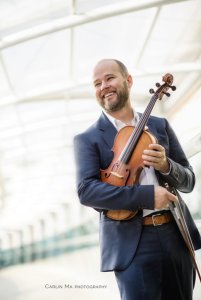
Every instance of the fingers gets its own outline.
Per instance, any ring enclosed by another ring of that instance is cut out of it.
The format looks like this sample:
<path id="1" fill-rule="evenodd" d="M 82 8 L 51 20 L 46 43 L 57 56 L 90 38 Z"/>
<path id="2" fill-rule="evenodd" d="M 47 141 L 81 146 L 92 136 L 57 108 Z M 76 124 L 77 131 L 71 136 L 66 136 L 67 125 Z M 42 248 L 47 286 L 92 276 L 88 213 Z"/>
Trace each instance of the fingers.
<path id="1" fill-rule="evenodd" d="M 178 199 L 177 196 L 174 195 L 168 192 L 168 197 L 169 201 L 168 202 L 164 207 L 164 209 L 165 209 L 169 208 L 170 202 L 174 202 L 179 200 Z"/>
<path id="2" fill-rule="evenodd" d="M 170 201 L 174 201 L 173 202 L 178 200 L 177 196 L 167 191 L 168 195 L 166 196 L 168 196 L 168 200 Z"/>
<path id="3" fill-rule="evenodd" d="M 158 144 L 150 144 L 149 147 L 149 149 L 145 149 L 143 152 L 142 156 L 143 162 L 145 166 L 153 166 L 156 170 L 164 172 L 168 172 L 169 168 L 169 163 L 168 163 L 164 147 Z"/>
<path id="4" fill-rule="evenodd" d="M 177 196 L 176 196 L 168 191 L 164 188 L 160 186 L 155 186 L 154 188 L 155 192 L 155 196 L 154 198 L 155 204 L 155 208 L 160 209 L 168 208 L 170 201 L 177 201 Z"/>
<path id="5" fill-rule="evenodd" d="M 149 147 L 149 149 L 145 149 L 143 152 L 143 155 L 148 156 L 152 156 L 157 159 L 164 158 L 165 156 L 165 148 L 162 146 L 158 144 L 150 144 Z"/>
<path id="6" fill-rule="evenodd" d="M 162 145 L 158 144 L 149 144 L 149 149 L 152 149 L 158 151 L 164 151 L 165 153 L 165 149 Z"/>

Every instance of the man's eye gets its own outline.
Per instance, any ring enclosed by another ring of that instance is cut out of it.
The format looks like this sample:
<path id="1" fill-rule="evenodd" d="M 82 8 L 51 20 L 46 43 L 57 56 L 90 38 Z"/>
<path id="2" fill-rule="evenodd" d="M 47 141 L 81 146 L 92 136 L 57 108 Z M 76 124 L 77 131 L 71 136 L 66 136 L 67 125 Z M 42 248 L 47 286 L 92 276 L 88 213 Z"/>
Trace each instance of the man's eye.
<path id="1" fill-rule="evenodd" d="M 97 82 L 99 83 L 95 83 L 94 86 L 95 87 L 97 87 L 101 85 L 101 83 Z"/>

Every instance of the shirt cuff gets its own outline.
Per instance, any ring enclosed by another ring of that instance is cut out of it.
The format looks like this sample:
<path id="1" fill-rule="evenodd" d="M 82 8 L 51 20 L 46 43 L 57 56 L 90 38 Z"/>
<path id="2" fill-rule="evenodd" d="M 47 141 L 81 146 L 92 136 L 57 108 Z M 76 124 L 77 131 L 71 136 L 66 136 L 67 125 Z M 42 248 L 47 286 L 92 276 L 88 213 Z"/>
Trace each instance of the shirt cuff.
<path id="1" fill-rule="evenodd" d="M 167 159 L 169 163 L 169 171 L 164 173 L 165 172 L 159 172 L 163 175 L 169 175 L 172 169 L 172 165 L 169 159 L 167 157 Z"/>

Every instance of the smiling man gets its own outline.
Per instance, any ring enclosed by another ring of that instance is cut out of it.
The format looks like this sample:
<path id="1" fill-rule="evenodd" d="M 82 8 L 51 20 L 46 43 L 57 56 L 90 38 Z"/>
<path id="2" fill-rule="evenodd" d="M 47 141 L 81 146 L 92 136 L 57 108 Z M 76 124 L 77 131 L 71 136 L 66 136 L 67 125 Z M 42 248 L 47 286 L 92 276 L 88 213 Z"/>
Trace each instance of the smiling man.
<path id="1" fill-rule="evenodd" d="M 96 97 L 99 103 L 105 111 L 110 112 L 117 112 L 127 107 L 128 107 L 130 111 L 129 90 L 132 85 L 132 77 L 128 74 L 126 69 L 124 69 L 125 73 L 121 72 L 121 77 L 118 76 L 120 70 L 118 64 L 114 65 L 113 64 L 113 61 L 108 61 L 106 60 L 99 63 L 96 67 L 94 71 L 94 84 L 96 91 Z M 111 64 L 111 70 L 113 70 L 113 73 L 106 72 Z M 107 65 L 107 68 L 104 66 Z M 123 64 L 122 67 L 123 68 Z"/>
<path id="2" fill-rule="evenodd" d="M 148 148 L 143 151 L 142 158 L 144 166 L 138 182 L 132 186 L 115 186 L 101 181 L 100 170 L 107 169 L 113 158 L 112 148 L 116 134 L 122 128 L 127 125 L 135 126 L 139 121 L 141 114 L 136 112 L 131 104 L 130 91 L 133 84 L 133 79 L 122 62 L 112 59 L 104 59 L 96 64 L 93 74 L 93 81 L 96 97 L 103 110 L 99 119 L 84 132 L 75 137 L 74 144 L 77 172 L 77 190 L 81 204 L 94 208 L 100 213 L 100 231 L 101 271 L 114 271 L 122 300 L 192 300 L 192 296 L 195 279 L 195 271 L 188 251 L 168 207 L 170 201 L 176 201 L 177 197 L 166 190 L 163 186 L 164 182 L 182 192 L 191 192 L 195 183 L 194 173 L 183 151 L 175 134 L 166 119 L 150 116 L 147 125 L 149 129 L 157 139 L 158 143 L 151 143 Z M 112 220 L 107 215 L 108 210 L 120 210 L 139 211 L 134 217 L 128 220 Z M 199 233 L 184 203 L 190 232 L 193 232 L 193 241 L 195 248 L 201 248 L 201 241 Z"/>

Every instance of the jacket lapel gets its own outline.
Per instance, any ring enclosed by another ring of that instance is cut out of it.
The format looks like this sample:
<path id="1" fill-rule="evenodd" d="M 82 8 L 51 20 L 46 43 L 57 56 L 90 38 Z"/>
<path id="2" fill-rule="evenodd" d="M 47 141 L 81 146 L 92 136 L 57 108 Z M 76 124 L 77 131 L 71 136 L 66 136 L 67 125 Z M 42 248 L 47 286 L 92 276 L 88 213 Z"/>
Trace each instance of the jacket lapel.
<path id="1" fill-rule="evenodd" d="M 114 139 L 117 133 L 117 131 L 113 124 L 110 121 L 104 113 L 102 113 L 98 121 L 98 123 L 97 125 L 100 131 L 102 131 L 103 138 L 109 147 L 111 150 L 112 148 L 114 143 Z"/>

